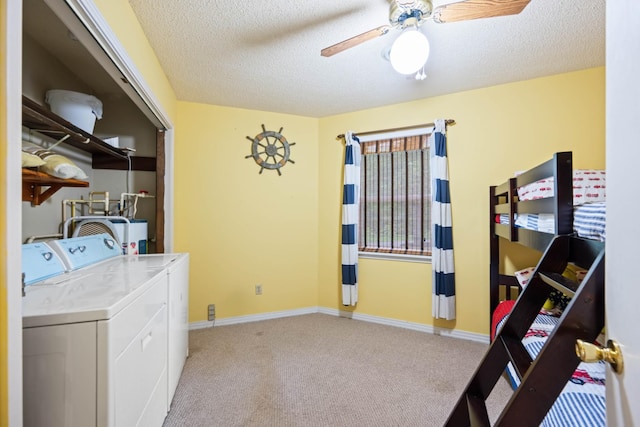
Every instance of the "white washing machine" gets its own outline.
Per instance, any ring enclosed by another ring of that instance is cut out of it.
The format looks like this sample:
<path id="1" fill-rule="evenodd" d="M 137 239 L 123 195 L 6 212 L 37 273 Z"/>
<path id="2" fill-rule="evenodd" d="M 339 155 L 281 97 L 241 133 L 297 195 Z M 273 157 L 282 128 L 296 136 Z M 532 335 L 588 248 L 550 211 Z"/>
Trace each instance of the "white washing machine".
<path id="1" fill-rule="evenodd" d="M 23 346 L 24 426 L 161 426 L 169 407 L 169 384 L 168 363 L 171 346 L 169 336 L 169 279 L 171 275 L 166 268 L 129 268 L 122 262 L 119 247 L 112 251 L 103 235 L 68 239 L 42 244 L 23 245 L 23 269 L 25 273 L 25 296 L 23 300 Z M 111 268 L 117 264 L 122 268 Z"/>

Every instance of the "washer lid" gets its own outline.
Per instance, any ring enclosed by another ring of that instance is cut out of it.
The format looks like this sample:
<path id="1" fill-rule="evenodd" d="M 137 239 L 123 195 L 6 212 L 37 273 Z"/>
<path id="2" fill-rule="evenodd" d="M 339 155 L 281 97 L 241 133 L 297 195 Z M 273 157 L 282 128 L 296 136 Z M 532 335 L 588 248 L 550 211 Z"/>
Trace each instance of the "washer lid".
<path id="1" fill-rule="evenodd" d="M 167 254 L 153 254 L 131 255 L 124 255 L 117 258 L 112 258 L 92 267 L 96 270 L 107 271 L 113 271 L 131 269 L 161 269 L 171 267 L 187 257 L 188 253 L 169 253 Z"/>
<path id="2" fill-rule="evenodd" d="M 32 327 L 104 320 L 110 319 L 135 300 L 147 290 L 159 281 L 163 281 L 165 287 L 163 292 L 166 293 L 167 276 L 159 270 L 143 270 L 104 272 L 95 272 L 91 268 L 67 273 L 61 276 L 28 286 L 26 290 L 26 296 L 22 298 L 22 317 L 23 327 Z"/>

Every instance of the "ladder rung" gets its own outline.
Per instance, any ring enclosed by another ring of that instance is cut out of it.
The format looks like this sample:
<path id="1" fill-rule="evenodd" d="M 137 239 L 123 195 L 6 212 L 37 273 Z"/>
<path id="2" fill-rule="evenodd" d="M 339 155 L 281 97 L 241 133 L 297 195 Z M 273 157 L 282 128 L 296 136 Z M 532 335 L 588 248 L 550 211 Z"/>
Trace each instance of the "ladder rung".
<path id="1" fill-rule="evenodd" d="M 484 400 L 478 397 L 467 394 L 466 397 L 467 401 L 467 405 L 469 412 L 469 419 L 471 427 L 479 427 L 490 426 L 486 405 Z"/>
<path id="2" fill-rule="evenodd" d="M 520 380 L 522 379 L 527 372 L 533 360 L 521 341 L 507 335 L 501 335 L 500 338 L 510 360 Z"/>
<path id="3" fill-rule="evenodd" d="M 577 289 L 579 284 L 557 273 L 543 272 L 539 272 L 539 276 L 543 282 L 553 287 L 564 294 L 570 297 L 573 297 Z"/>

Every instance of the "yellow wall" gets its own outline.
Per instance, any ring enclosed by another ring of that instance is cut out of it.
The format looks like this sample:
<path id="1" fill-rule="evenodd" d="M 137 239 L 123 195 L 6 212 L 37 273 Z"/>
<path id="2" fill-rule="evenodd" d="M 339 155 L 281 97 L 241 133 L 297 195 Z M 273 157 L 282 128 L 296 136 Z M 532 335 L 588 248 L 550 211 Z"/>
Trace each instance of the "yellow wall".
<path id="1" fill-rule="evenodd" d="M 0 189 L 0 261 L 0 306 L 0 426 L 8 425 L 8 348 L 7 287 L 6 266 L 7 258 L 6 220 L 5 216 L 6 208 L 6 186 L 2 185 Z M 5 165 L 7 160 L 6 131 L 7 127 L 6 112 L 6 57 L 3 53 L 0 57 L 0 131 L 0 164 Z M 0 45 L 4 51 L 6 40 L 6 0 L 0 0 Z M 3 174 L 6 169 L 3 165 Z M 3 180 L 6 182 L 6 176 Z"/>
<path id="2" fill-rule="evenodd" d="M 176 148 L 175 192 L 176 212 L 175 234 L 177 251 L 190 251 L 192 259 L 190 322 L 206 320 L 206 305 L 216 303 L 217 319 L 314 306 L 342 309 L 340 297 L 339 252 L 340 196 L 343 148 L 336 135 L 350 129 L 362 131 L 430 122 L 439 117 L 456 119 L 457 125 L 448 128 L 457 274 L 457 321 L 434 321 L 430 315 L 431 265 L 427 264 L 362 259 L 360 263 L 360 298 L 355 312 L 483 334 L 488 333 L 488 186 L 506 180 L 512 173 L 547 160 L 555 151 L 572 150 L 577 167 L 604 168 L 604 68 L 594 69 L 482 89 L 319 119 L 183 102 L 179 102 L 175 136 L 185 143 Z M 259 166 L 244 157 L 250 153 L 250 138 L 260 132 L 263 122 L 269 131 L 284 127 L 283 134 L 298 144 L 292 147 L 292 158 L 297 163 L 283 167 L 283 176 L 267 170 L 258 175 Z M 531 251 L 519 251 L 511 264 L 520 269 L 537 255 Z M 254 285 L 264 285 L 264 296 L 255 296 Z"/>
<path id="3" fill-rule="evenodd" d="M 109 25 L 122 44 L 130 58 L 136 66 L 169 117 L 173 120 L 175 116 L 175 105 L 176 99 L 173 90 L 140 24 L 127 0 L 94 0 L 94 2 Z"/>
<path id="4" fill-rule="evenodd" d="M 448 130 L 457 289 L 457 320 L 434 322 L 431 316 L 431 265 L 372 260 L 360 260 L 360 296 L 356 312 L 479 333 L 488 333 L 488 281 L 489 271 L 488 204 L 488 186 L 503 182 L 516 171 L 529 168 L 546 160 L 556 151 L 573 150 L 575 167 L 605 168 L 605 100 L 604 67 L 588 70 L 459 93 L 321 119 L 319 144 L 320 182 L 319 204 L 322 208 L 320 215 L 319 306 L 341 308 L 339 296 L 339 255 L 340 192 L 342 144 L 334 138 L 347 130 L 364 131 L 433 122 L 437 118 L 455 119 L 457 123 Z"/>
<path id="5" fill-rule="evenodd" d="M 175 161 L 175 247 L 177 251 L 191 253 L 190 322 L 207 320 L 207 304 L 216 303 L 216 317 L 221 318 L 317 306 L 318 277 L 318 151 L 318 120 L 305 117 L 184 102 L 178 102 L 176 128 L 176 138 L 186 143 L 176 146 Z M 282 134 L 293 144 L 290 158 L 296 163 L 288 163 L 281 170 L 281 176 L 274 170 L 265 170 L 259 175 L 260 168 L 252 158 L 245 159 L 251 152 L 251 138 L 262 132 L 262 124 L 270 131 L 277 131 L 282 127 Z M 255 284 L 263 284 L 263 295 L 255 296 Z"/>

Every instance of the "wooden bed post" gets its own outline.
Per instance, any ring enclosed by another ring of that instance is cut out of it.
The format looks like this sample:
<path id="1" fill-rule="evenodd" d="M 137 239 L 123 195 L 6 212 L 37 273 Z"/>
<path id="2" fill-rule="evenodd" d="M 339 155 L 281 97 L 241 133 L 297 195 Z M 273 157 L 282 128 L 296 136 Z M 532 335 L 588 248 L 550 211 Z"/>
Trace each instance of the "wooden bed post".
<path id="1" fill-rule="evenodd" d="M 496 203 L 495 196 L 496 198 L 495 192 L 496 186 L 490 186 L 490 219 L 489 229 L 490 235 L 490 296 L 489 325 L 491 329 L 492 314 L 497 306 L 499 299 L 499 263 L 500 259 L 499 246 L 499 238 L 495 233 L 495 217 L 496 213 L 495 208 Z"/>
<path id="2" fill-rule="evenodd" d="M 555 175 L 554 191 L 556 203 L 554 208 L 556 234 L 561 235 L 568 235 L 573 234 L 573 181 L 572 152 L 559 152 L 554 155 L 554 177 Z"/>

